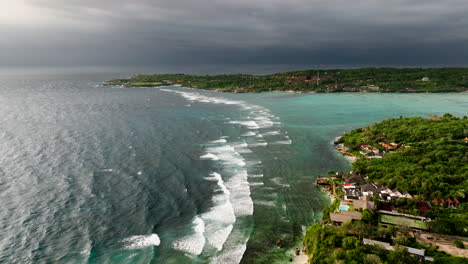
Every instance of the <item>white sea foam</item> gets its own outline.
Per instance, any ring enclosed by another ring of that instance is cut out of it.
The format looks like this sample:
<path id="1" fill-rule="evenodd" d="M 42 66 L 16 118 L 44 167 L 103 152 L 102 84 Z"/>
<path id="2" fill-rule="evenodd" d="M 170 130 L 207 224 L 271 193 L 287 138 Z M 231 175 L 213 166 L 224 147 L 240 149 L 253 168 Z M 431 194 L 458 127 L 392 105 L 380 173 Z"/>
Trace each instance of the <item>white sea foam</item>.
<path id="1" fill-rule="evenodd" d="M 251 147 L 257 147 L 262 146 L 266 146 L 269 144 L 266 142 L 260 142 L 256 143 L 250 143 L 248 144 L 250 148 Z"/>
<path id="2" fill-rule="evenodd" d="M 239 148 L 241 149 L 237 149 L 237 152 L 241 154 L 249 153 L 253 153 L 250 149 L 246 148 Z"/>
<path id="3" fill-rule="evenodd" d="M 205 243 L 207 252 L 214 249 L 220 252 L 213 258 L 211 263 L 239 263 L 245 251 L 249 235 L 234 228 L 238 217 L 252 215 L 254 210 L 253 202 L 251 198 L 250 186 L 261 186 L 263 182 L 248 183 L 248 178 L 262 178 L 262 174 L 248 176 L 245 166 L 261 166 L 261 162 L 245 160 L 240 153 L 252 153 L 251 147 L 267 146 L 268 142 L 257 139 L 263 136 L 257 133 L 259 129 L 271 128 L 269 132 L 265 132 L 265 136 L 280 135 L 279 130 L 275 128 L 281 124 L 278 119 L 268 109 L 240 101 L 208 96 L 197 92 L 194 88 L 190 92 L 162 89 L 162 91 L 173 92 L 182 96 L 187 100 L 191 102 L 211 103 L 229 105 L 235 105 L 248 113 L 241 118 L 226 120 L 227 124 L 239 125 L 249 130 L 240 136 L 248 138 L 248 143 L 234 144 L 228 144 L 227 140 L 222 140 L 225 136 L 208 143 L 219 144 L 206 147 L 206 153 L 199 158 L 215 160 L 223 165 L 223 176 L 218 173 L 212 173 L 206 179 L 217 183 L 219 190 L 213 197 L 213 207 L 198 216 L 202 223 L 195 223 L 196 219 L 194 221 L 194 234 L 174 242 L 174 247 L 193 255 L 197 255 L 204 251 Z"/>
<path id="4" fill-rule="evenodd" d="M 286 140 L 282 141 L 277 141 L 270 144 L 277 145 L 281 145 L 292 144 L 292 140 Z"/>
<path id="5" fill-rule="evenodd" d="M 226 139 L 222 138 L 220 139 L 211 141 L 208 143 L 226 143 L 227 142 Z"/>
<path id="6" fill-rule="evenodd" d="M 162 91 L 172 92 L 177 93 L 181 95 L 186 99 L 190 101 L 201 102 L 209 103 L 222 104 L 232 105 L 233 104 L 243 104 L 243 102 L 242 101 L 238 101 L 230 100 L 222 98 L 212 97 L 207 96 L 197 93 L 184 92 L 180 91 L 165 89 L 159 89 Z"/>
<path id="7" fill-rule="evenodd" d="M 209 244 L 215 248 L 219 251 L 223 250 L 223 246 L 231 233 L 233 229 L 233 225 L 232 224 L 217 230 L 215 230 L 213 234 L 207 238 Z"/>
<path id="8" fill-rule="evenodd" d="M 269 115 L 265 115 L 265 113 L 261 113 L 260 111 L 260 115 L 254 118 L 254 119 L 258 124 L 259 127 L 263 128 L 267 128 L 271 127 L 276 124 L 279 124 L 279 122 L 275 122 L 270 119 L 270 118 L 274 116 Z"/>
<path id="9" fill-rule="evenodd" d="M 238 166 L 242 167 L 246 165 L 245 164 L 244 160 L 240 155 L 235 149 L 234 147 L 229 145 L 225 145 L 225 146 L 212 147 L 208 147 L 207 150 L 210 153 L 208 154 L 213 153 L 217 158 L 219 160 L 225 165 L 232 166 Z"/>
<path id="10" fill-rule="evenodd" d="M 247 241 L 244 242 L 244 243 L 236 245 L 228 250 L 224 251 L 223 254 L 217 256 L 213 258 L 210 262 L 212 264 L 221 264 L 236 263 L 240 263 L 241 260 L 246 250 L 246 245 Z"/>
<path id="11" fill-rule="evenodd" d="M 151 246 L 159 246 L 160 244 L 160 239 L 158 235 L 156 234 L 149 234 L 151 235 L 146 235 L 132 236 L 125 239 L 121 241 L 126 244 L 125 249 L 129 249 L 130 250 L 143 248 Z"/>
<path id="12" fill-rule="evenodd" d="M 290 187 L 290 185 L 286 183 L 283 183 L 283 180 L 285 179 L 278 177 L 270 179 L 276 184 L 283 187 Z"/>
<path id="13" fill-rule="evenodd" d="M 263 135 L 268 136 L 279 135 L 282 133 L 279 131 L 271 131 L 269 132 L 263 133 Z"/>
<path id="14" fill-rule="evenodd" d="M 208 153 L 199 157 L 202 159 L 206 159 L 215 160 L 219 160 L 219 158 L 215 155 L 211 153 Z"/>
<path id="15" fill-rule="evenodd" d="M 231 121 L 226 123 L 233 124 L 238 124 L 246 127 L 250 129 L 259 129 L 260 127 L 258 123 L 252 120 L 247 120 L 249 121 Z"/>
<path id="16" fill-rule="evenodd" d="M 235 150 L 240 154 L 241 153 L 252 153 L 252 151 L 248 148 L 248 144 L 246 143 L 242 143 L 240 144 L 234 145 Z"/>
<path id="17" fill-rule="evenodd" d="M 249 166 L 255 166 L 262 165 L 262 161 L 252 160 L 254 161 L 246 161 L 246 165 Z"/>
<path id="18" fill-rule="evenodd" d="M 249 131 L 241 135 L 242 136 L 246 137 L 250 136 L 254 136 L 257 134 L 255 132 Z"/>
<path id="19" fill-rule="evenodd" d="M 248 147 L 248 144 L 244 142 L 245 143 L 241 143 L 233 146 L 237 149 L 238 148 L 244 148 Z"/>
<path id="20" fill-rule="evenodd" d="M 273 206 L 277 205 L 275 203 L 275 201 L 258 200 L 257 200 L 256 201 L 255 199 L 254 204 L 268 206 Z"/>
<path id="21" fill-rule="evenodd" d="M 205 232 L 204 234 L 209 245 L 217 249 L 218 251 L 222 249 L 224 244 L 228 238 L 233 228 L 233 224 L 237 221 L 235 216 L 233 206 L 230 200 L 230 192 L 226 186 L 220 174 L 215 172 L 211 174 L 207 179 L 216 181 L 222 192 L 222 194 L 213 196 L 214 206 L 207 212 L 203 213 L 200 217 L 205 221 Z"/>
<path id="22" fill-rule="evenodd" d="M 204 221 L 200 217 L 196 216 L 192 222 L 194 234 L 178 239 L 173 242 L 173 248 L 187 253 L 193 255 L 200 255 L 202 252 L 206 242 L 205 238 L 203 234 L 205 231 L 205 225 Z"/>
<path id="23" fill-rule="evenodd" d="M 231 199 L 234 208 L 234 212 L 237 217 L 242 216 L 252 215 L 254 210 L 252 200 L 250 196 L 250 189 L 248 181 L 248 175 L 246 169 L 241 171 L 237 172 L 234 176 L 230 177 L 226 184 L 227 188 L 231 191 Z"/>
<path id="24" fill-rule="evenodd" d="M 92 244 L 88 243 L 83 250 L 78 253 L 81 255 L 86 255 L 86 256 L 90 254 L 91 250 L 91 245 Z"/>

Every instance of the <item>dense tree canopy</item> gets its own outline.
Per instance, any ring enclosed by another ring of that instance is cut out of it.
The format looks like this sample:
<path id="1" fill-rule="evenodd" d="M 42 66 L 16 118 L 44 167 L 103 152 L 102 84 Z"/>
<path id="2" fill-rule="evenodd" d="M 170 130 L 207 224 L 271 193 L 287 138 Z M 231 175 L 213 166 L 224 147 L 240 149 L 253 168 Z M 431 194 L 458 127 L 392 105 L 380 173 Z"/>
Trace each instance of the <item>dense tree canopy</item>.
<path id="1" fill-rule="evenodd" d="M 409 192 L 427 199 L 440 199 L 455 198 L 466 202 L 466 193 L 468 189 L 468 143 L 465 139 L 468 135 L 468 117 L 458 118 L 447 113 L 443 117 L 434 117 L 427 119 L 418 117 L 391 119 L 346 133 L 340 140 L 346 146 L 356 151 L 360 149 L 360 144 L 367 144 L 379 148 L 381 152 L 387 152 L 382 159 L 360 159 L 352 166 L 356 172 L 366 175 L 372 180 L 398 190 Z M 395 151 L 389 151 L 378 143 L 382 142 L 399 144 Z"/>

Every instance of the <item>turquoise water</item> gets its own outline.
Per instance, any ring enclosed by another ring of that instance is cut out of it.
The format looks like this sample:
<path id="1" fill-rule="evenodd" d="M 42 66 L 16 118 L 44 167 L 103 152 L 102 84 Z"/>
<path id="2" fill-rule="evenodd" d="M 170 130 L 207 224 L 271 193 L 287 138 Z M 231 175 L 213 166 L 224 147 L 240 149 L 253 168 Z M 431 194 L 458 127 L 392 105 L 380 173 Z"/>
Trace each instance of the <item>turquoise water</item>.
<path id="1" fill-rule="evenodd" d="M 343 205 L 344 206 L 341 206 L 340 205 L 339 210 L 346 211 L 349 209 L 349 206 Z"/>
<path id="2" fill-rule="evenodd" d="M 0 200 L 2 204 L 0 233 L 0 263 L 263 263 L 286 262 L 285 253 L 299 242 L 306 226 L 320 219 L 322 209 L 330 202 L 314 184 L 314 178 L 331 170 L 349 170 L 348 162 L 336 153 L 331 142 L 345 131 L 391 117 L 442 114 L 448 112 L 460 116 L 468 114 L 468 94 L 293 94 L 289 93 L 227 94 L 175 87 L 126 89 L 118 87 L 104 87 L 97 85 L 106 79 L 57 79 L 51 80 L 16 80 L 0 81 L 0 115 L 2 119 L 0 130 Z M 286 249 L 276 249 L 275 244 L 280 238 Z"/>

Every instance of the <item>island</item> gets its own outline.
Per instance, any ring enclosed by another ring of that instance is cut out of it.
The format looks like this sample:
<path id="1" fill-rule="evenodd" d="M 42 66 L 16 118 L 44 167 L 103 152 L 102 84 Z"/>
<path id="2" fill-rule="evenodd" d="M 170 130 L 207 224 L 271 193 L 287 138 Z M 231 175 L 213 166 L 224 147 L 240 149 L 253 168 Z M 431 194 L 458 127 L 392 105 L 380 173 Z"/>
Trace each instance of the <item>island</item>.
<path id="1" fill-rule="evenodd" d="M 241 93 L 250 92 L 283 91 L 318 93 L 345 92 L 415 93 L 422 92 L 468 92 L 468 68 L 361 68 L 359 69 L 334 69 L 297 71 L 264 75 L 249 75 L 245 74 L 225 75 L 203 75 L 169 74 L 135 75 L 128 79 L 119 79 L 107 81 L 103 85 L 115 85 L 128 87 L 182 86 L 192 88 Z"/>
<path id="2" fill-rule="evenodd" d="M 468 263 L 468 208 L 467 204 L 468 176 L 468 118 L 446 114 L 429 118 L 415 117 L 400 117 L 387 120 L 348 132 L 335 141 L 337 151 L 349 157 L 355 157 L 352 172 L 339 172 L 329 171 L 326 176 L 317 178 L 317 184 L 330 194 L 333 201 L 331 205 L 323 211 L 323 223 L 316 223 L 308 228 L 303 243 L 303 251 L 309 258 L 310 263 Z"/>

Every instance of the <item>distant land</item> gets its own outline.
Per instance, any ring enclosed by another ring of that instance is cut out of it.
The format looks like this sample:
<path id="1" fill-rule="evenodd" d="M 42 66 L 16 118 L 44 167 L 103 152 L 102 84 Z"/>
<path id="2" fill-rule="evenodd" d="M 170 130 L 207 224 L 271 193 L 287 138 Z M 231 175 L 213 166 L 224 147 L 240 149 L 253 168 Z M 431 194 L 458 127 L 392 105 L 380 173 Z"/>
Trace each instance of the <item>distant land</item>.
<path id="1" fill-rule="evenodd" d="M 363 68 L 359 69 L 336 69 L 296 71 L 266 75 L 249 75 L 245 74 L 225 75 L 202 75 L 168 74 L 136 75 L 128 79 L 119 79 L 107 81 L 103 85 L 117 85 L 127 87 L 149 87 L 174 85 L 192 88 L 241 93 L 248 92 L 285 91 L 320 93 L 345 92 L 368 92 L 391 93 L 416 93 L 427 92 L 431 93 L 452 92 L 468 92 L 468 68 Z"/>

